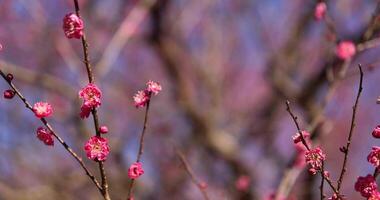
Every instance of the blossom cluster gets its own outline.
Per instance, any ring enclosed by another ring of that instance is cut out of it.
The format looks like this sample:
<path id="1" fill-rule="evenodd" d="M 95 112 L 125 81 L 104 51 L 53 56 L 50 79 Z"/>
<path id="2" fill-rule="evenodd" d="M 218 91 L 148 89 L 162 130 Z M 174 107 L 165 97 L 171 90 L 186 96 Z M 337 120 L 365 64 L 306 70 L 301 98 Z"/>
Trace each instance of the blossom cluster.
<path id="1" fill-rule="evenodd" d="M 88 118 L 92 110 L 100 106 L 101 104 L 101 99 L 102 93 L 98 87 L 95 84 L 91 83 L 90 83 L 79 91 L 79 96 L 83 101 L 83 103 L 81 107 L 80 117 L 83 119 L 84 118 Z"/>
<path id="2" fill-rule="evenodd" d="M 162 89 L 161 85 L 157 82 L 152 81 L 148 81 L 146 84 L 146 86 L 147 86 L 145 90 L 138 91 L 134 96 L 133 98 L 134 100 L 135 106 L 138 108 L 146 106 L 148 102 L 149 102 L 152 95 L 152 94 L 157 95 Z"/>

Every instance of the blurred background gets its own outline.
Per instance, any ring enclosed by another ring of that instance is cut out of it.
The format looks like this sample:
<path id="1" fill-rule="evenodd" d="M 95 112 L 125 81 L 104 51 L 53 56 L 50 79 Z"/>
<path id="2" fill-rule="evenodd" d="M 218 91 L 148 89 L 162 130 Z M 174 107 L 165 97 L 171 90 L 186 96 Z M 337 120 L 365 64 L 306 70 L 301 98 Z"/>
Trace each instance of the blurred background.
<path id="1" fill-rule="evenodd" d="M 302 128 L 311 132 L 316 145 L 322 146 L 327 155 L 325 170 L 329 170 L 333 181 L 337 180 L 343 158 L 339 148 L 344 145 L 349 131 L 352 108 L 357 91 L 359 78 L 357 64 L 362 63 L 364 72 L 363 93 L 359 103 L 357 122 L 348 163 L 348 171 L 341 190 L 349 199 L 361 199 L 360 195 L 353 190 L 356 178 L 373 172 L 373 167 L 365 160 L 371 148 L 380 142 L 371 136 L 372 129 L 380 122 L 380 106 L 375 104 L 380 91 L 379 82 L 378 13 L 377 0 L 361 0 L 327 1 L 328 13 L 325 20 L 314 20 L 314 8 L 318 1 L 254 0 L 80 0 L 81 13 L 85 23 L 85 30 L 90 47 L 90 57 L 95 73 L 95 82 L 103 92 L 103 103 L 99 110 L 101 125 L 107 125 L 110 131 L 106 137 L 110 140 L 111 152 L 105 165 L 112 199 L 126 199 L 129 182 L 126 169 L 135 161 L 139 136 L 143 125 L 144 109 L 135 109 L 132 97 L 137 90 L 142 90 L 149 79 L 162 83 L 163 91 L 152 99 L 143 160 L 145 173 L 137 182 L 134 199 L 202 199 L 201 193 L 191 181 L 174 151 L 171 140 L 183 151 L 196 176 L 207 184 L 207 191 L 211 199 L 269 199 L 276 191 L 292 199 L 319 199 L 320 176 L 309 175 L 306 168 L 294 167 L 295 149 L 291 137 L 297 130 L 286 110 L 285 101 L 289 99 Z M 0 0 L 0 42 L 3 46 L 0 56 L 1 69 L 15 76 L 14 82 L 30 102 L 47 101 L 54 106 L 54 115 L 48 118 L 56 131 L 83 159 L 94 174 L 99 175 L 97 164 L 87 158 L 82 146 L 94 132 L 92 119 L 80 120 L 80 103 L 78 92 L 87 82 L 80 40 L 66 38 L 62 29 L 62 20 L 65 14 L 74 11 L 73 1 L 69 0 L 52 1 L 48 0 Z M 57 141 L 54 147 L 46 146 L 35 137 L 36 128 L 42 125 L 18 98 L 12 100 L 0 99 L 0 199 L 10 200 L 63 199 L 102 199 L 100 194 L 76 162 Z M 352 40 L 357 46 L 357 54 L 350 60 L 344 62 L 335 57 L 335 45 L 342 40 Z M 0 81 L 0 90 L 9 89 L 5 81 Z M 331 189 L 325 186 L 325 194 L 331 197 Z M 291 186 L 283 189 L 284 183 Z"/>

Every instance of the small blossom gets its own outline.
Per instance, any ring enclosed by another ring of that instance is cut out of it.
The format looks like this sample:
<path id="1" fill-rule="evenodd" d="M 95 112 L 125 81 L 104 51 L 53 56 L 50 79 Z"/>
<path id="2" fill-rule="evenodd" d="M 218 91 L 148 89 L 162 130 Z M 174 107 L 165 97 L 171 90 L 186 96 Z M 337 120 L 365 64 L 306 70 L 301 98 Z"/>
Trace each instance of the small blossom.
<path id="1" fill-rule="evenodd" d="M 355 190 L 361 193 L 362 196 L 368 198 L 372 195 L 372 193 L 376 191 L 377 190 L 377 186 L 375 178 L 371 175 L 369 174 L 365 177 L 358 177 L 358 178 L 355 184 Z"/>
<path id="2" fill-rule="evenodd" d="M 96 136 L 92 136 L 86 143 L 84 147 L 84 149 L 86 152 L 88 158 L 95 161 L 104 161 L 106 160 L 110 150 L 109 151 L 108 140 L 105 138 L 104 138 Z"/>
<path id="3" fill-rule="evenodd" d="M 9 73 L 8 73 L 6 77 L 9 82 L 11 82 L 12 81 L 14 77 L 13 74 Z"/>
<path id="4" fill-rule="evenodd" d="M 152 81 L 148 81 L 146 85 L 147 85 L 147 91 L 153 93 L 155 95 L 157 95 L 162 89 L 161 85 L 157 82 Z"/>
<path id="5" fill-rule="evenodd" d="M 34 112 L 36 117 L 41 118 L 47 117 L 51 115 L 53 111 L 52 107 L 49 103 L 45 102 L 38 102 L 34 104 L 33 108 L 33 112 Z"/>
<path id="6" fill-rule="evenodd" d="M 374 138 L 380 138 L 380 125 L 379 125 L 373 130 L 372 135 Z"/>
<path id="7" fill-rule="evenodd" d="M 82 105 L 81 108 L 80 116 L 82 119 L 87 118 L 88 118 L 91 112 L 92 108 L 88 106 L 84 105 Z"/>
<path id="8" fill-rule="evenodd" d="M 94 84 L 90 83 L 79 91 L 79 97 L 83 99 L 84 103 L 83 104 L 89 107 L 94 108 L 95 108 L 101 105 L 101 99 L 102 94 L 99 88 Z"/>
<path id="9" fill-rule="evenodd" d="M 108 133 L 108 127 L 106 126 L 102 126 L 99 128 L 99 132 L 102 134 L 104 134 Z"/>
<path id="10" fill-rule="evenodd" d="M 297 132 L 293 137 L 292 135 L 293 142 L 296 144 L 302 141 L 302 139 L 300 133 Z M 304 139 L 306 140 L 306 137 L 307 139 L 310 135 L 311 134 L 306 131 L 303 131 L 301 132 Z"/>
<path id="11" fill-rule="evenodd" d="M 199 186 L 202 187 L 200 188 L 204 190 L 207 189 L 208 186 L 206 182 L 203 181 L 199 183 Z"/>
<path id="12" fill-rule="evenodd" d="M 371 195 L 368 199 L 369 200 L 380 200 L 380 192 L 376 190 L 377 191 L 373 191 Z"/>
<path id="13" fill-rule="evenodd" d="M 5 90 L 3 96 L 4 94 L 4 98 L 8 99 L 12 99 L 15 95 L 15 92 L 12 90 Z"/>
<path id="14" fill-rule="evenodd" d="M 150 99 L 149 93 L 145 90 L 143 91 L 139 91 L 135 94 L 133 98 L 135 103 L 135 105 L 137 108 L 144 107 Z"/>
<path id="15" fill-rule="evenodd" d="M 356 51 L 356 48 L 354 43 L 350 41 L 342 41 L 337 45 L 336 50 L 337 57 L 343 60 L 347 60 L 351 58 L 355 55 Z"/>
<path id="16" fill-rule="evenodd" d="M 77 15 L 73 13 L 70 13 L 66 15 L 63 20 L 63 29 L 65 34 L 67 38 L 75 38 L 79 39 L 83 36 L 83 32 L 84 24 L 81 18 L 77 16 Z"/>
<path id="17" fill-rule="evenodd" d="M 380 164 L 380 147 L 374 146 L 371 151 L 367 158 L 368 162 L 375 166 L 377 168 L 379 168 Z"/>
<path id="18" fill-rule="evenodd" d="M 128 175 L 130 179 L 136 179 L 142 175 L 144 174 L 144 169 L 143 171 L 142 164 L 140 162 L 136 162 L 132 164 L 128 170 Z"/>
<path id="19" fill-rule="evenodd" d="M 308 170 L 313 174 L 316 174 L 316 172 L 321 170 L 322 168 L 322 164 L 326 157 L 320 147 L 316 148 L 306 152 L 305 155 L 306 164 L 307 163 L 312 167 Z"/>
<path id="20" fill-rule="evenodd" d="M 43 142 L 44 142 L 45 145 L 52 146 L 54 145 L 54 142 L 52 133 L 47 129 L 40 127 L 37 130 L 37 138 Z"/>
<path id="21" fill-rule="evenodd" d="M 327 7 L 325 3 L 323 2 L 321 2 L 317 4 L 315 8 L 314 15 L 315 19 L 319 21 L 320 20 L 324 18 L 326 13 Z"/>
<path id="22" fill-rule="evenodd" d="M 245 175 L 241 175 L 243 176 L 239 176 L 239 177 L 235 182 L 235 186 L 237 190 L 242 191 L 246 191 L 248 190 L 250 185 L 250 181 L 251 181 L 249 176 Z"/>

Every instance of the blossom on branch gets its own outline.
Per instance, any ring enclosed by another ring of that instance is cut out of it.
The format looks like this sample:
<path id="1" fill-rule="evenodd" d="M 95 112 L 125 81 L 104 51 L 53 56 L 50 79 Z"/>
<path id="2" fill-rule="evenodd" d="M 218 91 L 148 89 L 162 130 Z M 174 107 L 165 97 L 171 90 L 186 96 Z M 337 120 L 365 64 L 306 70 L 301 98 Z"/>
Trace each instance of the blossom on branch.
<path id="1" fill-rule="evenodd" d="M 15 96 L 15 92 L 12 90 L 5 90 L 3 94 L 5 99 L 11 99 Z"/>
<path id="2" fill-rule="evenodd" d="M 136 108 L 144 107 L 150 99 L 149 93 L 145 90 L 143 91 L 138 91 L 133 97 L 135 104 Z"/>
<path id="3" fill-rule="evenodd" d="M 75 38 L 79 39 L 83 36 L 83 32 L 84 24 L 81 18 L 77 16 L 77 15 L 73 13 L 70 13 L 66 15 L 63 20 L 63 29 L 65 34 L 67 38 Z"/>
<path id="4" fill-rule="evenodd" d="M 105 138 L 104 138 L 97 136 L 92 136 L 86 143 L 84 147 L 84 149 L 88 158 L 95 161 L 104 161 L 106 160 L 110 150 L 108 144 L 108 140 Z"/>
<path id="5" fill-rule="evenodd" d="M 375 166 L 377 168 L 379 168 L 380 164 L 380 147 L 376 146 L 372 147 L 372 149 L 370 153 L 367 157 L 368 162 Z"/>
<path id="6" fill-rule="evenodd" d="M 147 89 L 145 89 L 149 92 L 154 93 L 152 94 L 157 95 L 162 89 L 161 85 L 157 82 L 152 81 L 148 81 L 146 85 L 147 85 Z"/>
<path id="7" fill-rule="evenodd" d="M 136 179 L 145 173 L 144 172 L 144 171 L 142 167 L 142 163 L 138 162 L 136 162 L 132 164 L 128 170 L 128 177 L 131 179 Z"/>
<path id="8" fill-rule="evenodd" d="M 358 178 L 355 184 L 355 190 L 361 193 L 362 196 L 367 198 L 371 197 L 373 193 L 377 190 L 377 186 L 375 178 L 371 175 L 369 174 L 365 177 L 358 177 Z"/>
<path id="9" fill-rule="evenodd" d="M 34 113 L 36 117 L 41 118 L 47 117 L 51 115 L 53 112 L 52 106 L 49 103 L 45 102 L 38 102 L 34 104 L 33 108 L 32 108 Z"/>
<path id="10" fill-rule="evenodd" d="M 100 106 L 101 104 L 101 99 L 102 93 L 98 87 L 94 84 L 90 83 L 79 91 L 79 93 L 78 93 L 80 98 L 83 99 L 83 103 L 81 107 L 80 117 L 83 118 L 87 118 L 90 114 L 91 110 L 96 108 Z"/>
<path id="11" fill-rule="evenodd" d="M 317 148 L 306 151 L 305 156 L 306 163 L 310 165 L 311 167 L 309 170 L 313 175 L 317 173 L 317 171 L 321 171 L 322 169 L 323 161 L 324 161 L 326 157 L 321 148 L 317 147 Z"/>
<path id="12" fill-rule="evenodd" d="M 356 52 L 356 48 L 354 43 L 350 41 L 343 41 L 339 43 L 336 48 L 336 53 L 337 57 L 343 60 L 348 60 L 352 58 L 355 54 Z"/>
<path id="13" fill-rule="evenodd" d="M 319 21 L 320 20 L 324 18 L 325 17 L 327 8 L 326 3 L 322 2 L 321 2 L 317 4 L 314 11 L 314 15 L 315 19 Z"/>
<path id="14" fill-rule="evenodd" d="M 372 136 L 375 138 L 380 138 L 380 125 L 379 125 L 375 128 L 374 129 L 372 133 Z"/>
<path id="15" fill-rule="evenodd" d="M 39 127 L 37 130 L 37 138 L 43 142 L 44 142 L 45 145 L 52 146 L 54 145 L 54 141 L 52 133 L 47 129 L 42 127 Z"/>

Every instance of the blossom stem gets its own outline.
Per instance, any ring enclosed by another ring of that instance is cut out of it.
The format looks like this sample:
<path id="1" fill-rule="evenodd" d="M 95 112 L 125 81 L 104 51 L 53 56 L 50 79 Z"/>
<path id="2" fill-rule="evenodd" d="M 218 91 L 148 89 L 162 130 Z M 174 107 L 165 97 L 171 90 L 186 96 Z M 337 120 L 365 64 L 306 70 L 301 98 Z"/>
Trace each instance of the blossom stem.
<path id="1" fill-rule="evenodd" d="M 136 162 L 140 162 L 142 154 L 143 154 L 144 140 L 147 126 L 149 109 L 150 106 L 151 92 L 149 94 L 149 99 L 146 104 L 146 107 L 144 121 L 143 127 L 140 138 L 139 146 L 139 150 L 137 154 Z M 127 200 L 130 200 L 132 196 L 134 184 L 135 184 L 135 179 L 132 179 L 129 186 Z"/>
<path id="2" fill-rule="evenodd" d="M 89 46 L 86 37 L 85 32 L 83 29 L 83 34 L 81 38 L 83 50 L 84 59 L 84 63 L 86 67 L 89 83 L 93 83 L 94 81 L 94 77 L 91 66 L 89 56 L 89 52 L 88 48 Z M 99 167 L 102 183 L 102 193 L 105 200 L 109 200 L 111 199 L 109 194 L 107 178 L 106 179 L 106 174 L 103 161 L 99 161 Z M 92 111 L 93 118 L 94 122 L 95 132 L 96 130 L 96 135 L 100 137 L 99 126 L 99 121 L 96 108 L 95 107 Z M 79 18 L 80 16 L 80 10 L 78 0 L 74 0 L 75 10 L 76 13 Z"/>
<path id="3" fill-rule="evenodd" d="M 201 182 L 197 179 L 185 156 L 176 146 L 174 146 L 175 150 L 175 152 L 179 158 L 184 167 L 184 168 L 190 177 L 192 181 L 197 187 L 202 194 L 204 199 L 207 200 L 209 200 L 209 197 L 207 192 L 204 186 L 202 186 Z"/>
<path id="4" fill-rule="evenodd" d="M 355 125 L 356 113 L 360 96 L 363 89 L 362 85 L 363 79 L 363 73 L 360 63 L 359 65 L 360 76 L 359 87 L 356 98 L 355 103 L 352 109 L 354 109 L 353 110 L 350 129 L 346 144 L 344 148 L 343 147 L 344 156 L 344 160 L 342 164 L 342 167 L 339 178 L 337 182 L 337 190 L 339 191 L 341 187 L 341 185 L 343 181 L 344 175 L 347 170 L 346 166 L 347 164 L 349 149 L 351 142 L 353 131 L 356 124 Z"/>
<path id="5" fill-rule="evenodd" d="M 93 174 L 91 173 L 82 160 L 82 158 L 77 155 L 74 151 L 59 135 L 59 134 L 54 131 L 52 127 L 45 118 L 40 118 L 41 121 L 52 134 L 62 145 L 69 153 L 80 165 L 82 167 L 86 174 L 91 180 L 102 194 L 102 188 L 97 180 Z M 8 80 L 5 74 L 0 70 L 0 74 L 4 80 L 8 83 L 15 93 L 23 102 L 28 109 L 33 112 L 33 107 L 21 93 L 12 82 Z"/>
<path id="6" fill-rule="evenodd" d="M 302 134 L 302 132 L 298 123 L 297 118 L 298 120 L 297 116 L 295 116 L 291 110 L 290 106 L 290 102 L 288 101 L 286 101 L 286 103 L 287 109 L 286 109 L 292 118 L 294 122 L 301 137 L 301 140 L 303 144 L 307 150 L 310 150 L 310 148 L 306 142 Z M 329 178 L 325 177 L 324 175 L 324 171 L 319 171 L 322 175 L 323 179 L 326 181 L 333 191 L 338 197 L 339 199 L 343 199 L 342 198 L 339 193 L 339 192 L 335 187 Z"/>

